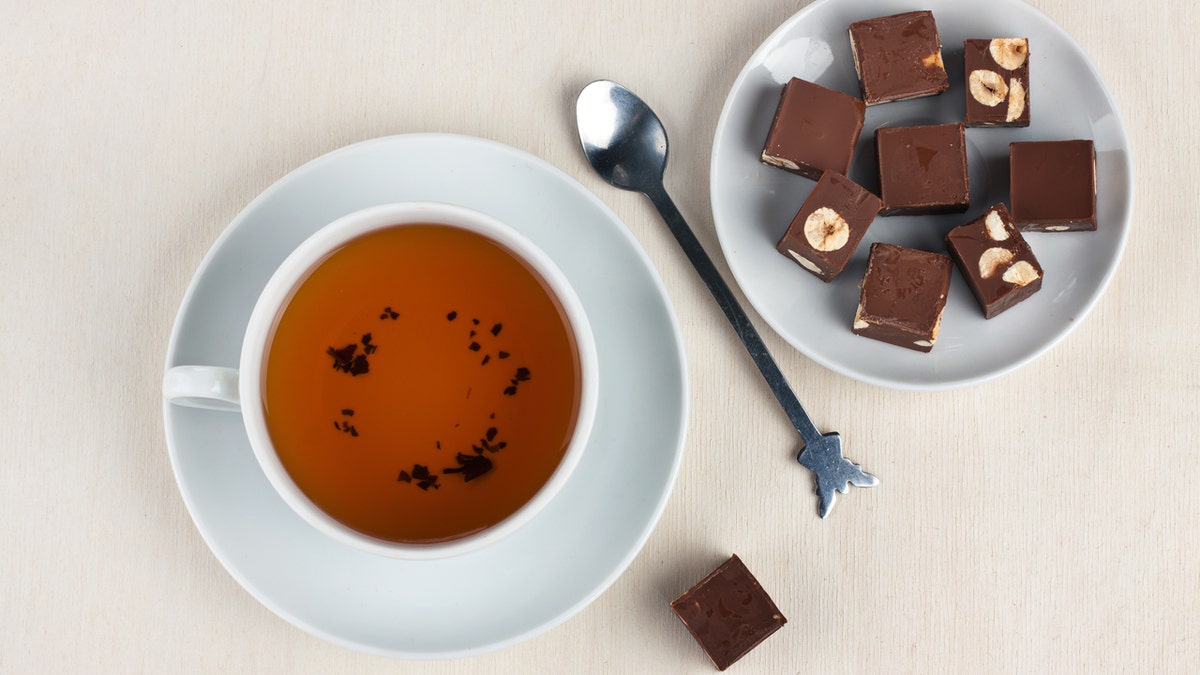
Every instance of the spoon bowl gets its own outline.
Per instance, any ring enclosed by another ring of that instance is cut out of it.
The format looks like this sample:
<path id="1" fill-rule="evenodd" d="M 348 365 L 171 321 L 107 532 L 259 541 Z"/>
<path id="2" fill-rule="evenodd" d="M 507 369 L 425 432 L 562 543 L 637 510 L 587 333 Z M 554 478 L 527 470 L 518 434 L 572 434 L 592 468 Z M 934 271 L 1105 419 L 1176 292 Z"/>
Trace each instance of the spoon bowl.
<path id="1" fill-rule="evenodd" d="M 644 192 L 650 187 L 661 184 L 667 161 L 668 146 L 666 132 L 660 120 L 643 101 L 627 89 L 615 83 L 601 80 L 590 84 L 578 96 L 576 111 L 580 139 L 588 161 L 601 177 L 618 188 Z"/>

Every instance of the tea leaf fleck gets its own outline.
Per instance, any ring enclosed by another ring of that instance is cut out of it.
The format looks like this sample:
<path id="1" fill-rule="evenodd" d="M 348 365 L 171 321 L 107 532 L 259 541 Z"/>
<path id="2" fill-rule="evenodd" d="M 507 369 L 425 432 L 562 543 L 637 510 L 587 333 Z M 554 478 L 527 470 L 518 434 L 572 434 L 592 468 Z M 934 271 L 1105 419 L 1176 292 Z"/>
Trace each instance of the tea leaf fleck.
<path id="1" fill-rule="evenodd" d="M 446 316 L 447 320 L 450 321 L 454 321 L 457 317 L 457 312 L 455 311 L 450 311 Z"/>
<path id="2" fill-rule="evenodd" d="M 472 351 L 478 351 L 481 349 L 481 345 L 477 342 L 473 341 L 469 346 L 468 348 Z"/>
<path id="3" fill-rule="evenodd" d="M 498 354 L 498 358 L 503 359 L 507 359 L 510 355 L 508 352 L 504 351 L 499 351 Z"/>
<path id="4" fill-rule="evenodd" d="M 485 355 L 481 362 L 481 365 L 486 365 L 490 360 L 490 355 Z"/>
<path id="5" fill-rule="evenodd" d="M 333 368 L 350 374 L 354 376 L 367 373 L 370 369 L 366 354 L 356 354 L 357 344 L 350 344 L 340 349 L 329 347 L 326 352 L 333 360 Z M 368 350 L 372 349 L 372 345 L 367 345 Z"/>
<path id="6" fill-rule="evenodd" d="M 349 373 L 353 360 L 358 345 L 350 344 L 340 349 L 329 347 L 326 352 L 333 360 L 333 368 L 341 370 Z"/>
<path id="7" fill-rule="evenodd" d="M 353 416 L 354 414 L 354 410 L 352 409 L 343 409 L 341 412 L 342 415 L 347 416 Z"/>
<path id="8" fill-rule="evenodd" d="M 498 336 L 502 329 L 502 323 L 496 323 L 491 329 L 490 333 L 494 336 Z"/>
<path id="9" fill-rule="evenodd" d="M 411 475 L 412 479 L 418 481 L 416 486 L 426 492 L 430 487 L 436 489 L 440 489 L 438 482 L 438 475 L 430 472 L 427 466 L 418 464 L 414 464 Z M 406 472 L 401 472 L 402 479 Z"/>
<path id="10" fill-rule="evenodd" d="M 457 468 L 447 468 L 443 469 L 443 474 L 451 474 L 458 473 L 462 474 L 465 482 L 469 482 L 486 474 L 493 468 L 493 461 L 481 454 L 472 455 L 468 454 L 458 453 L 455 458 L 459 465 Z"/>

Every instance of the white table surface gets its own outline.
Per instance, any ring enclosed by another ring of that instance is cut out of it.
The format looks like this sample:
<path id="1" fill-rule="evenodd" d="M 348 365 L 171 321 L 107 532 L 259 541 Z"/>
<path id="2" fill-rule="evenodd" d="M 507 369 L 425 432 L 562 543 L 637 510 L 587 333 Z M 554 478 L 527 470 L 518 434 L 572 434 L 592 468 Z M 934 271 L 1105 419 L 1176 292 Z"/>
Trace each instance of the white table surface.
<path id="1" fill-rule="evenodd" d="M 667 603 L 733 552 L 744 558 L 790 621 L 730 672 L 1187 672 L 1200 664 L 1200 310 L 1195 281 L 1200 258 L 1196 65 L 1197 8 L 1192 2 L 1033 1 L 1078 40 L 1111 87 L 1134 148 L 1136 200 L 1132 233 L 1121 267 L 1099 305 L 1061 345 L 1011 376 L 955 392 L 908 393 L 872 387 L 826 371 L 787 346 L 755 316 L 768 345 L 821 427 L 842 432 L 852 457 L 882 478 L 881 488 L 843 495 L 829 520 L 816 519 L 807 473 L 784 460 L 795 436 L 725 321 L 646 200 L 603 184 L 582 161 L 573 126 L 573 97 L 585 83 L 604 76 L 622 82 L 653 103 L 673 138 L 667 187 L 724 272 L 708 205 L 708 162 L 713 131 L 729 86 L 758 43 L 807 2 L 640 0 L 597 2 L 171 2 L 0 2 L 0 421 L 0 673 L 191 672 L 708 673 L 712 668 Z M 421 131 L 462 133 L 493 139 L 540 156 L 590 188 L 630 226 L 665 282 L 682 324 L 692 388 L 690 430 L 678 483 L 658 528 L 626 573 L 592 605 L 550 632 L 498 652 L 450 662 L 405 662 L 360 654 L 314 638 L 275 616 L 240 587 L 211 554 L 187 514 L 168 461 L 160 400 L 161 373 L 171 325 L 192 273 L 217 236 L 248 201 L 291 169 L 339 146 L 378 136 Z"/>

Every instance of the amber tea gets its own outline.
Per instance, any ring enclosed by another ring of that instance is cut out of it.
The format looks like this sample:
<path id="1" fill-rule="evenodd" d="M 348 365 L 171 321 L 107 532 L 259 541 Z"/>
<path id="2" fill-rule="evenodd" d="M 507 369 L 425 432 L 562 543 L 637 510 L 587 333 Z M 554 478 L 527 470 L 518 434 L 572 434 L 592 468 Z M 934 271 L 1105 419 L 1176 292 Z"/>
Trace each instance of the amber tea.
<path id="1" fill-rule="evenodd" d="M 325 513 L 358 532 L 394 542 L 429 543 L 458 539 L 498 524 L 532 499 L 559 466 L 575 426 L 581 398 L 579 353 L 562 308 L 540 277 L 501 245 L 471 231 L 441 224 L 386 227 L 353 239 L 326 257 L 298 286 L 277 318 L 266 359 L 263 394 L 267 430 L 279 459 L 297 486 Z"/>

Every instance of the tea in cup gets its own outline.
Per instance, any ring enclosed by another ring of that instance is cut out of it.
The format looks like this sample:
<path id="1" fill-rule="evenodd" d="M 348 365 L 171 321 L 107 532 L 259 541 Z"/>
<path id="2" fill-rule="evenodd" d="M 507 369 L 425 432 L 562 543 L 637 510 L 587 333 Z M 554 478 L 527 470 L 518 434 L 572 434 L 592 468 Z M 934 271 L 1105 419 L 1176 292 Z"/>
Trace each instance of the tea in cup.
<path id="1" fill-rule="evenodd" d="M 496 542 L 532 518 L 561 489 L 580 459 L 593 424 L 598 394 L 596 347 L 582 306 L 564 275 L 544 252 L 515 230 L 486 215 L 457 206 L 417 201 L 373 207 L 343 217 L 316 232 L 285 260 L 266 285 L 249 320 L 237 370 L 208 366 L 180 366 L 167 370 L 164 395 L 175 403 L 240 410 L 255 456 L 275 489 L 296 513 L 325 534 L 363 550 L 401 558 L 434 558 L 464 553 Z"/>

